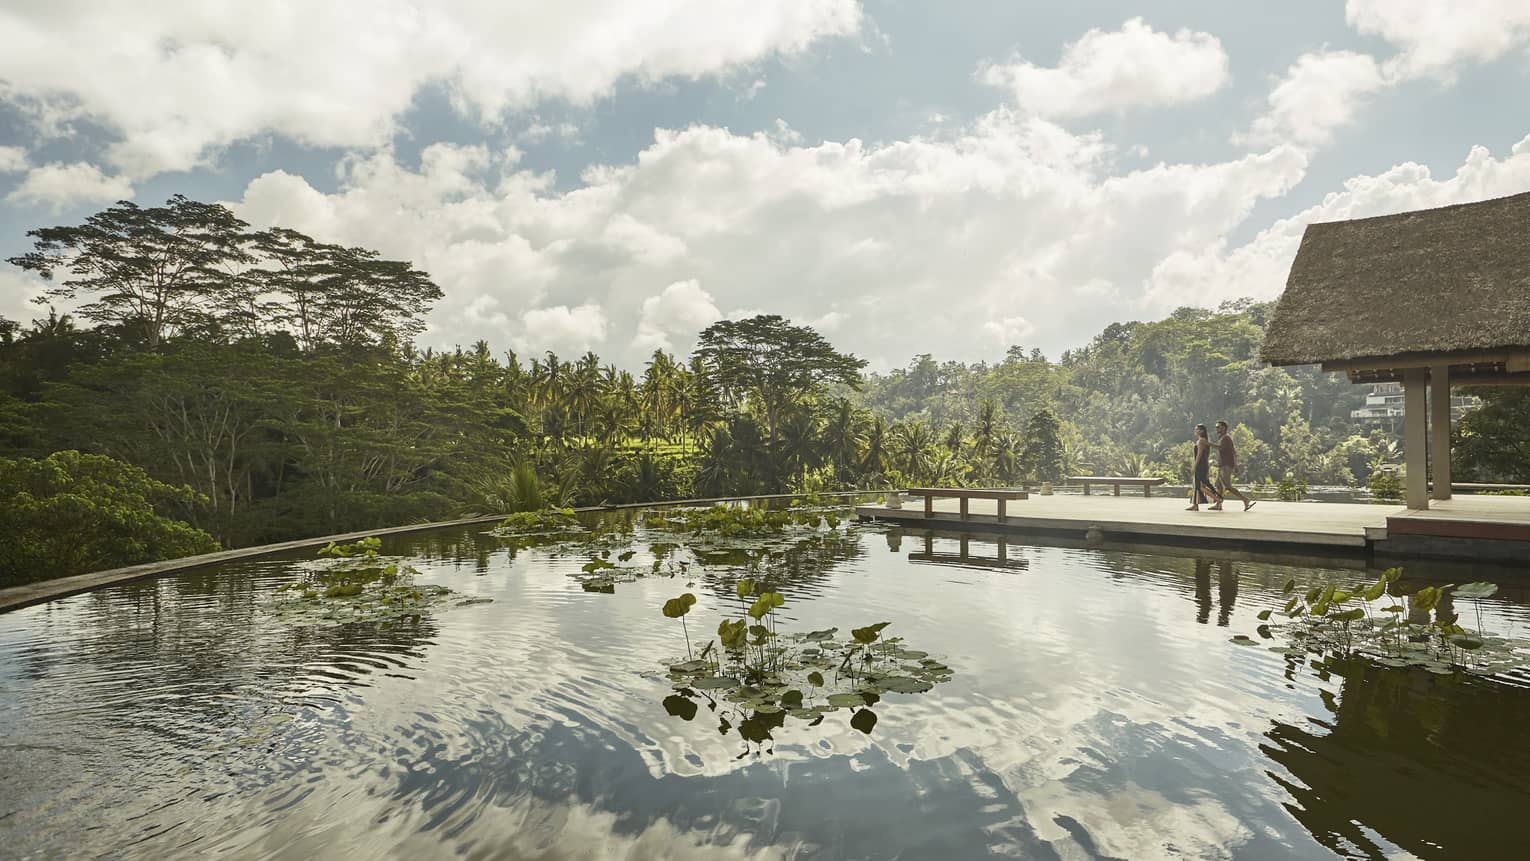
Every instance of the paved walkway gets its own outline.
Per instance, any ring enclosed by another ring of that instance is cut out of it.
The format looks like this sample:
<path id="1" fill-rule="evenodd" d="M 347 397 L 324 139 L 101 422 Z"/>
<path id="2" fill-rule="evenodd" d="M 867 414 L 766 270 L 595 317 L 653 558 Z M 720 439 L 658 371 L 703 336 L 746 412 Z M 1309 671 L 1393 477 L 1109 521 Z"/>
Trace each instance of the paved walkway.
<path id="1" fill-rule="evenodd" d="M 1362 548 L 1367 546 L 1367 530 L 1385 530 L 1387 517 L 1403 513 L 1402 505 L 1260 501 L 1247 513 L 1235 499 L 1223 511 L 1187 511 L 1187 500 L 1164 497 L 1054 495 L 1049 497 L 1032 494 L 1028 500 L 1008 502 L 1006 530 L 1085 534 L 1093 527 L 1114 537 L 1169 538 L 1299 545 L 1317 545 Z M 903 509 L 888 509 L 884 506 L 857 506 L 860 516 L 917 524 L 939 523 L 943 528 L 960 522 L 958 500 L 936 499 L 934 519 L 924 518 L 922 497 L 905 501 Z M 976 499 L 969 502 L 970 523 L 992 527 L 997 523 L 996 502 Z"/>

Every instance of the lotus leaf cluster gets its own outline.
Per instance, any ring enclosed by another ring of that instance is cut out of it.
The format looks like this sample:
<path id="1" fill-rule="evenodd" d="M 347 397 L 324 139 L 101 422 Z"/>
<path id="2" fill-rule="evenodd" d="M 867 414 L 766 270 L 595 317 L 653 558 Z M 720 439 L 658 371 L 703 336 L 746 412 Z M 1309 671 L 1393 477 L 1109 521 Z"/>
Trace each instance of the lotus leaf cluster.
<path id="1" fill-rule="evenodd" d="M 467 598 L 443 586 L 414 584 L 416 570 L 392 558 L 379 556 L 380 541 L 374 537 L 345 545 L 330 544 L 318 552 L 322 560 L 311 567 L 301 581 L 276 586 L 269 607 L 270 612 L 284 622 L 301 625 L 336 625 L 356 622 L 417 621 L 422 615 L 446 605 L 464 606 L 492 601 L 486 598 Z"/>
<path id="2" fill-rule="evenodd" d="M 1406 595 L 1398 586 L 1403 570 L 1395 567 L 1382 573 L 1375 582 L 1344 589 L 1332 583 L 1312 586 L 1302 593 L 1293 579 L 1286 582 L 1282 591 L 1288 597 L 1282 608 L 1260 611 L 1259 638 L 1285 640 L 1271 649 L 1291 655 L 1312 653 L 1345 657 L 1360 657 L 1388 667 L 1419 667 L 1443 675 L 1465 672 L 1490 676 L 1525 664 L 1530 641 L 1491 635 L 1483 629 L 1480 600 L 1496 594 L 1497 585 L 1485 582 L 1426 586 Z M 1465 627 L 1455 604 L 1459 600 L 1472 601 L 1476 628 Z M 1252 645 L 1253 639 L 1241 634 L 1233 641 Z"/>
<path id="3" fill-rule="evenodd" d="M 688 721 L 697 716 L 701 702 L 719 719 L 719 732 L 737 731 L 746 742 L 761 745 L 773 739 L 771 732 L 791 717 L 816 727 L 831 711 L 850 709 L 850 726 L 870 734 L 878 719 L 872 708 L 886 694 L 921 694 L 952 677 L 952 668 L 925 652 L 904 647 L 901 638 L 882 638 L 889 622 L 879 622 L 851 630 L 849 639 L 839 639 L 839 628 L 797 633 L 778 631 L 775 611 L 787 602 L 780 592 L 758 590 L 756 582 L 745 579 L 735 585 L 744 612 L 737 618 L 720 621 L 716 639 L 707 643 L 697 657 L 671 664 L 668 671 L 674 692 L 663 701 L 667 712 Z M 684 620 L 696 602 L 693 595 L 686 593 L 663 604 L 664 616 Z M 687 655 L 691 650 L 687 631 Z"/>

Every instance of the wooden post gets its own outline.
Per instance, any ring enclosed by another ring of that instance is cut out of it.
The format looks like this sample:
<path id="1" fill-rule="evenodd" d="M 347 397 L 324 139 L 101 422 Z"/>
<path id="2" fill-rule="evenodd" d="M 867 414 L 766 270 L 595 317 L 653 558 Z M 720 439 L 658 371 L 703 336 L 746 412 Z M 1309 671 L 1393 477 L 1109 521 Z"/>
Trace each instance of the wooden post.
<path id="1" fill-rule="evenodd" d="M 1431 436 L 1430 447 L 1433 482 L 1432 499 L 1447 500 L 1452 497 L 1451 445 L 1451 397 L 1448 365 L 1442 364 L 1430 368 L 1431 416 Z"/>
<path id="2" fill-rule="evenodd" d="M 1146 498 L 1151 498 L 1152 492 L 1152 484 L 1143 484 L 1144 496 Z"/>
<path id="3" fill-rule="evenodd" d="M 1113 483 L 1113 496 L 1120 496 L 1121 487 L 1120 482 Z"/>
<path id="4" fill-rule="evenodd" d="M 959 537 L 959 558 L 965 561 L 969 559 L 969 547 L 970 539 L 968 534 L 964 533 Z"/>
<path id="5" fill-rule="evenodd" d="M 965 496 L 961 496 L 959 499 L 959 511 L 960 519 L 964 521 L 968 519 L 969 515 L 969 499 Z"/>
<path id="6" fill-rule="evenodd" d="M 1406 504 L 1410 510 L 1428 510 L 1428 493 L 1427 420 L 1426 393 L 1428 373 L 1425 368 L 1409 368 L 1404 371 L 1404 435 L 1406 478 Z"/>
<path id="7" fill-rule="evenodd" d="M 932 494 L 926 494 L 924 502 L 924 516 L 927 518 L 933 518 L 933 500 L 934 498 Z"/>
<path id="8" fill-rule="evenodd" d="M 1089 481 L 1082 482 L 1083 491 L 1083 495 L 1090 495 L 1090 483 Z"/>
<path id="9" fill-rule="evenodd" d="M 1006 521 L 1007 513 L 1007 500 L 1001 496 L 997 501 L 997 521 L 1001 523 Z"/>
<path id="10" fill-rule="evenodd" d="M 998 538 L 997 549 L 998 559 L 1002 562 L 1007 560 L 1007 540 L 1002 536 Z"/>

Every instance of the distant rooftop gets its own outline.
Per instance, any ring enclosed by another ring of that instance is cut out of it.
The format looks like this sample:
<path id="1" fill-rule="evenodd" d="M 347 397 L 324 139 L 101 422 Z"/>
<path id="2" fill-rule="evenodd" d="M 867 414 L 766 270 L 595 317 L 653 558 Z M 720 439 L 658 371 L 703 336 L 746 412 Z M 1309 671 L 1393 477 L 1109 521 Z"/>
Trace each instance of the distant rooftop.
<path id="1" fill-rule="evenodd" d="M 1349 362 L 1394 359 L 1404 362 L 1447 353 L 1464 362 L 1492 361 L 1483 351 L 1530 349 L 1530 192 L 1479 202 L 1348 221 L 1310 224 L 1306 229 L 1284 291 L 1275 308 L 1261 353 L 1264 360 L 1273 365 Z"/>

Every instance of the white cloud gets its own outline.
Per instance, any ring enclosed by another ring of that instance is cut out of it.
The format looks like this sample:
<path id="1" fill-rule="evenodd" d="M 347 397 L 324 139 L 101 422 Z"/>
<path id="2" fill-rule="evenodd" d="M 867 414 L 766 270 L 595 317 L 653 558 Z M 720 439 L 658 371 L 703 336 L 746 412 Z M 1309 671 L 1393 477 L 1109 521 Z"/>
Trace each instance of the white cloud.
<path id="1" fill-rule="evenodd" d="M 1467 62 L 1491 62 L 1510 52 L 1530 46 L 1530 3 L 1518 0 L 1347 0 L 1345 12 L 1347 22 L 1361 33 L 1380 36 L 1399 48 L 1401 54 L 1390 63 L 1397 75 L 1406 77 L 1431 76 L 1449 79 L 1453 73 L 1452 67 Z"/>
<path id="2" fill-rule="evenodd" d="M 1368 100 L 1377 93 L 1423 77 L 1452 83 L 1459 65 L 1491 62 L 1512 51 L 1530 48 L 1530 3 L 1525 0 L 1462 0 L 1446 3 L 1435 0 L 1347 0 L 1346 21 L 1362 34 L 1379 36 L 1398 48 L 1398 54 L 1382 62 L 1365 53 L 1325 49 L 1302 55 L 1272 87 L 1265 110 L 1247 132 L 1234 137 L 1235 142 L 1265 145 L 1283 141 L 1314 148 L 1330 142 L 1334 130 L 1353 123 Z"/>
<path id="3" fill-rule="evenodd" d="M 1154 268 L 1148 293 L 1165 303 L 1176 302 L 1213 306 L 1224 300 L 1245 296 L 1271 300 L 1280 294 L 1306 226 L 1311 223 L 1351 219 L 1462 203 L 1523 192 L 1530 188 L 1530 136 L 1516 144 L 1505 158 L 1497 159 L 1485 147 L 1473 147 L 1460 168 L 1448 179 L 1435 179 L 1426 165 L 1403 163 L 1375 176 L 1357 176 L 1345 182 L 1343 191 L 1327 195 L 1321 203 L 1277 222 L 1243 245 L 1229 249 L 1224 242 L 1210 242 L 1203 250 L 1184 249 L 1169 255 Z"/>
<path id="4" fill-rule="evenodd" d="M 578 354 L 598 348 L 606 339 L 607 321 L 600 307 L 594 304 L 584 304 L 572 308 L 563 305 L 528 310 L 521 315 L 526 335 L 516 346 L 527 352 L 547 350 L 568 354 Z"/>
<path id="5" fill-rule="evenodd" d="M 678 348 L 682 353 L 687 352 L 697 332 L 722 318 L 710 293 L 701 288 L 698 281 L 691 279 L 670 284 L 659 294 L 643 300 L 633 348 L 640 351 L 660 349 L 670 352 L 677 350 L 676 339 L 677 335 L 683 342 Z"/>
<path id="6" fill-rule="evenodd" d="M 22 271 L 10 266 L 0 267 L 0 316 L 26 324 L 35 317 L 45 316 L 46 312 L 32 300 L 44 295 L 47 284 L 33 273 Z"/>
<path id="7" fill-rule="evenodd" d="M 0 173 L 22 172 L 26 170 L 28 165 L 26 150 L 17 146 L 0 146 Z"/>
<path id="8" fill-rule="evenodd" d="M 1267 98 L 1267 109 L 1254 122 L 1249 132 L 1237 140 L 1264 145 L 1284 141 L 1306 146 L 1317 146 L 1328 143 L 1334 130 L 1353 122 L 1359 109 L 1366 99 L 1387 85 L 1378 63 L 1370 55 L 1346 51 L 1325 51 L 1303 54 L 1275 85 Z"/>
<path id="9" fill-rule="evenodd" d="M 800 52 L 819 39 L 859 32 L 863 17 L 858 0 L 651 0 L 641 3 L 607 0 L 552 4 L 534 0 L 408 2 L 404 0 L 342 0 L 320 3 L 268 0 L 252 15 L 247 4 L 230 0 L 164 0 L 150 4 L 104 4 L 81 0 L 58 0 L 0 7 L 0 29 L 7 37 L 0 55 L 0 98 L 24 109 L 42 131 L 58 131 L 74 118 L 90 118 L 122 136 L 110 150 L 111 163 L 133 177 L 199 166 L 222 146 L 271 133 L 314 146 L 370 147 L 385 143 L 422 88 L 440 84 L 464 114 L 497 123 L 508 111 L 550 97 L 585 103 L 603 96 L 625 76 L 643 82 L 714 75 L 781 53 Z M 79 62 L 60 62 L 61 57 L 90 58 Z"/>
<path id="10" fill-rule="evenodd" d="M 433 312 L 424 342 L 443 345 L 477 340 L 566 353 L 606 341 L 603 358 L 636 367 L 656 345 L 682 351 L 720 309 L 758 309 L 831 330 L 836 344 L 880 363 L 901 364 L 913 344 L 953 359 L 992 358 L 1003 350 L 983 323 L 1019 316 L 1036 328 L 1025 341 L 1052 353 L 1073 346 L 1110 321 L 1168 310 L 1145 290 L 1154 267 L 1177 252 L 1200 253 L 1226 236 L 1260 200 L 1285 193 L 1306 171 L 1304 154 L 1286 145 L 1221 163 L 1156 165 L 1120 173 L 1111 150 L 1096 134 L 1075 134 L 1035 117 L 1004 108 L 940 136 L 869 145 L 857 140 L 805 145 L 769 132 L 746 136 L 707 126 L 657 132 L 653 143 L 628 163 L 588 169 L 579 187 L 563 192 L 504 154 L 447 146 L 415 168 L 403 165 L 388 151 L 345 161 L 338 191 L 323 194 L 298 177 L 275 171 L 251 182 L 234 209 L 253 224 L 286 223 L 325 239 L 375 247 L 388 256 L 412 260 L 440 281 L 447 296 Z"/>
<path id="11" fill-rule="evenodd" d="M 1010 346 L 1019 344 L 1036 330 L 1034 326 L 1022 316 L 1009 316 L 999 319 L 989 320 L 982 325 L 982 331 L 991 337 L 992 341 L 1002 350 L 1006 349 Z"/>
<path id="12" fill-rule="evenodd" d="M 1216 36 L 1183 28 L 1172 35 L 1154 30 L 1139 17 L 1126 21 L 1119 31 L 1091 30 L 1065 48 L 1056 68 L 1041 67 L 1017 57 L 1009 63 L 987 65 L 978 73 L 984 82 L 1011 90 L 1020 106 L 1045 117 L 1077 117 L 1091 114 L 1181 104 L 1203 99 L 1225 86 L 1230 79 L 1228 58 Z"/>
<path id="13" fill-rule="evenodd" d="M 134 192 L 131 183 L 123 177 L 108 177 L 92 164 L 81 162 L 72 164 L 52 163 L 31 169 L 19 186 L 7 195 L 7 201 L 47 207 L 56 213 L 75 205 L 109 202 L 130 198 Z"/>

